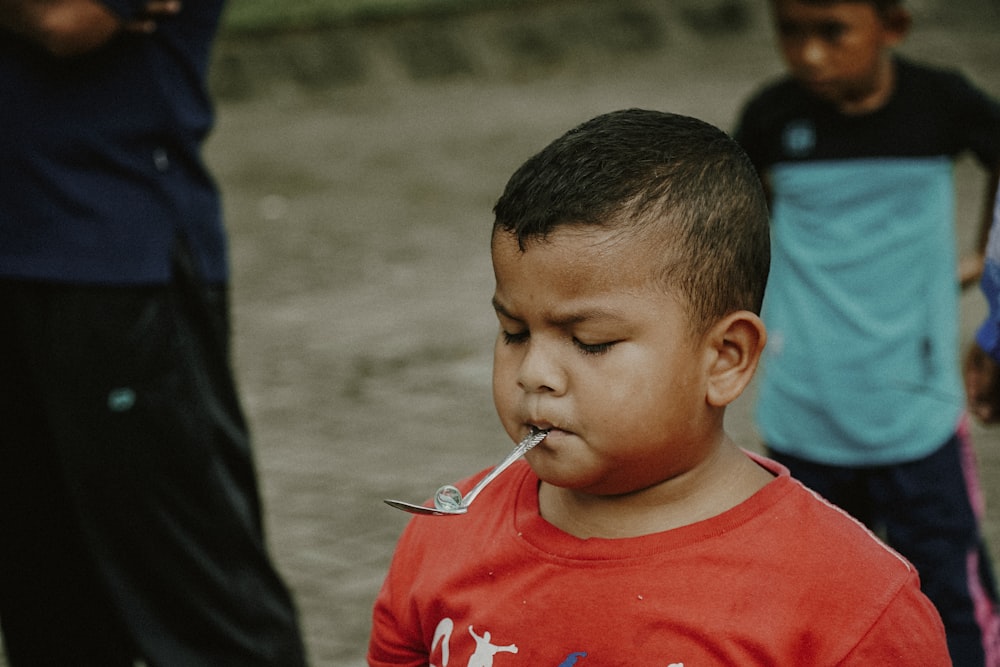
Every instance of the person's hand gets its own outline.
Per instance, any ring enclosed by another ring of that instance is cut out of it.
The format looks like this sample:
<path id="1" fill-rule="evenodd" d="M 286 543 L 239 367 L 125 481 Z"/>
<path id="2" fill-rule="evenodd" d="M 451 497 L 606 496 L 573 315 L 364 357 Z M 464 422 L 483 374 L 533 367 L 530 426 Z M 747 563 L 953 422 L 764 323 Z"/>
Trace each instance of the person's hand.
<path id="1" fill-rule="evenodd" d="M 70 57 L 82 55 L 100 49 L 121 32 L 148 33 L 155 31 L 159 23 L 179 13 L 181 9 L 181 0 L 150 0 L 137 16 L 124 21 L 99 0 L 62 0 L 54 1 L 32 0 L 0 0 L 0 30 L 8 30 L 36 44 L 52 55 L 58 57 Z"/>
<path id="2" fill-rule="evenodd" d="M 958 278 L 961 288 L 964 289 L 977 284 L 981 278 L 984 266 L 984 257 L 982 253 L 976 253 L 960 257 L 958 267 Z"/>
<path id="3" fill-rule="evenodd" d="M 160 21 L 178 14 L 182 6 L 181 0 L 150 0 L 139 15 L 123 24 L 123 30 L 135 33 L 150 33 L 155 31 Z"/>
<path id="4" fill-rule="evenodd" d="M 1000 364 L 978 345 L 973 343 L 967 353 L 963 367 L 963 371 L 968 407 L 971 413 L 985 424 L 992 424 L 1000 422 Z"/>

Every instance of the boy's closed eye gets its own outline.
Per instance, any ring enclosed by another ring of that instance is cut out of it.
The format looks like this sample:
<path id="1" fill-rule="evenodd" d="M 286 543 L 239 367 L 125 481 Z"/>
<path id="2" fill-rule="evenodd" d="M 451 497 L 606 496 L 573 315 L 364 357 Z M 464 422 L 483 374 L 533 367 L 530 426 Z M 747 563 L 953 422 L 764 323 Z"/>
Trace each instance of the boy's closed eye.
<path id="1" fill-rule="evenodd" d="M 595 343 L 586 343 L 575 337 L 573 339 L 574 344 L 584 353 L 590 355 L 600 355 L 609 352 L 619 341 L 614 340 L 605 342 Z"/>
<path id="2" fill-rule="evenodd" d="M 613 340 L 598 342 L 586 342 L 575 336 L 570 336 L 574 345 L 582 352 L 589 355 L 598 355 L 605 354 L 621 341 L 617 340 Z M 526 329 L 515 332 L 508 331 L 507 329 L 502 327 L 501 334 L 505 345 L 516 345 L 526 343 L 530 336 L 530 332 Z"/>
<path id="3" fill-rule="evenodd" d="M 822 22 L 816 25 L 805 25 L 795 22 L 783 21 L 778 23 L 778 29 L 782 38 L 788 40 L 803 40 L 815 36 L 827 43 L 835 43 L 841 39 L 848 28 L 843 23 L 836 21 L 830 21 Z"/>
<path id="4" fill-rule="evenodd" d="M 804 37 L 806 33 L 805 29 L 800 24 L 786 21 L 782 21 L 778 23 L 778 31 L 781 37 L 785 39 L 800 39 Z"/>
<path id="5" fill-rule="evenodd" d="M 529 334 L 527 330 L 514 333 L 508 331 L 504 329 L 501 329 L 501 333 L 505 344 L 512 345 L 523 343 L 527 341 Z"/>

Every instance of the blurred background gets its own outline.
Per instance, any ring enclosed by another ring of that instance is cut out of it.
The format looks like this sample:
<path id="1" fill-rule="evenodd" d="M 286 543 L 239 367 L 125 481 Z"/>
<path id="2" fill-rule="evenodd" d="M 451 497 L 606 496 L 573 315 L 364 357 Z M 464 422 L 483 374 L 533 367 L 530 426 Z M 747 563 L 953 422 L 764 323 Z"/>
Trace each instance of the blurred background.
<path id="1" fill-rule="evenodd" d="M 512 447 L 494 414 L 490 392 L 491 347 L 495 331 L 488 243 L 493 205 L 510 174 L 523 160 L 574 125 L 602 112 L 628 107 L 654 108 L 696 116 L 729 130 L 743 101 L 764 80 L 780 72 L 765 2 L 758 0 L 283 0 L 232 0 L 215 56 L 213 79 L 219 122 L 207 150 L 223 192 L 232 245 L 236 366 L 254 435 L 265 504 L 269 544 L 298 602 L 312 664 L 319 667 L 363 666 L 372 603 L 407 515 L 381 504 L 386 497 L 420 501 L 440 485 L 494 464 Z M 915 28 L 901 51 L 928 62 L 960 68 L 977 84 L 1000 97 L 1000 3 L 996 0 L 912 0 Z M 1000 555 L 1000 432 L 976 428 L 993 554 Z M 981 206 L 984 177 L 968 159 L 959 162 L 959 241 L 970 249 Z M 746 448 L 759 447 L 748 413 L 752 392 L 737 403 L 727 416 L 730 433 Z M 978 291 L 963 296 L 962 340 L 968 340 L 985 307 Z"/>

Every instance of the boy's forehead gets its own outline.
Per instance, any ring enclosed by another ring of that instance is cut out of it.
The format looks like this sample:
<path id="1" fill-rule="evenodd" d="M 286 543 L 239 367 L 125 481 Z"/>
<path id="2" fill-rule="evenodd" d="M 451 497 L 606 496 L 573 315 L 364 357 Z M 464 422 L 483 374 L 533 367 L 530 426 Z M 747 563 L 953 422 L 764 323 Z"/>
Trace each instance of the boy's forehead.
<path id="1" fill-rule="evenodd" d="M 902 4 L 899 2 L 892 1 L 860 0 L 771 0 L 771 5 L 775 7 L 795 5 L 801 5 L 811 7 L 833 7 L 845 5 L 856 5 L 867 6 L 880 11 Z"/>
<path id="2" fill-rule="evenodd" d="M 863 0 L 771 0 L 771 5 L 776 15 L 781 16 L 791 13 L 805 13 L 815 16 L 838 14 L 845 10 L 856 11 L 861 10 L 876 17 L 893 3 L 880 3 Z"/>
<path id="3" fill-rule="evenodd" d="M 501 230 L 494 233 L 490 247 L 495 265 L 499 259 L 505 260 L 522 258 L 529 253 L 544 253 L 553 260 L 572 263 L 576 260 L 586 261 L 594 272 L 620 264 L 623 254 L 635 254 L 641 245 L 633 233 L 615 228 L 608 228 L 596 225 L 567 225 L 557 227 L 544 236 L 536 236 L 520 239 L 515 233 Z M 633 263 L 643 261 L 638 256 Z"/>
<path id="4" fill-rule="evenodd" d="M 657 284 L 657 252 L 630 236 L 620 236 L 598 227 L 571 227 L 557 230 L 545 238 L 529 239 L 522 248 L 514 234 L 507 232 L 495 233 L 492 245 L 492 257 L 497 285 L 497 295 L 502 303 L 513 302 L 527 293 L 543 290 L 568 298 L 587 294 L 636 292 L 645 290 Z"/>
<path id="5" fill-rule="evenodd" d="M 884 15 L 873 3 L 860 1 L 840 2 L 811 2 L 800 0 L 776 0 L 772 3 L 774 20 L 780 26 L 796 27 L 800 29 L 824 31 L 834 27 L 856 26 L 871 30 L 881 29 L 885 24 L 883 19 Z"/>

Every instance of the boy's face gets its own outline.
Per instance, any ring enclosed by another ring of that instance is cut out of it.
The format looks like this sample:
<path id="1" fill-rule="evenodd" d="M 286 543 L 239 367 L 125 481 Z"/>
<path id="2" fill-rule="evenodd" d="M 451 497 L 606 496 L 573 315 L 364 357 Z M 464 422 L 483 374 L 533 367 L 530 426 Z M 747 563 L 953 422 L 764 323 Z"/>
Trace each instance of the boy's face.
<path id="1" fill-rule="evenodd" d="M 902 41 L 908 26 L 908 16 L 901 8 L 893 10 L 883 17 L 872 4 L 864 2 L 843 2 L 817 3 L 794 0 L 772 0 L 780 48 L 791 75 L 816 95 L 833 103 L 846 112 L 864 112 L 878 107 L 884 102 L 892 86 L 890 48 Z"/>
<path id="2" fill-rule="evenodd" d="M 686 308 L 652 279 L 653 253 L 636 240 L 615 238 L 611 232 L 597 227 L 563 227 L 544 240 L 531 240 L 522 253 L 513 234 L 497 231 L 491 244 L 496 281 L 494 303 L 500 326 L 494 354 L 493 392 L 498 414 L 508 434 L 517 441 L 533 427 L 551 429 L 547 438 L 526 456 L 543 482 L 601 496 L 641 490 L 693 468 L 709 454 L 722 428 L 706 405 L 706 352 L 689 331 Z"/>

